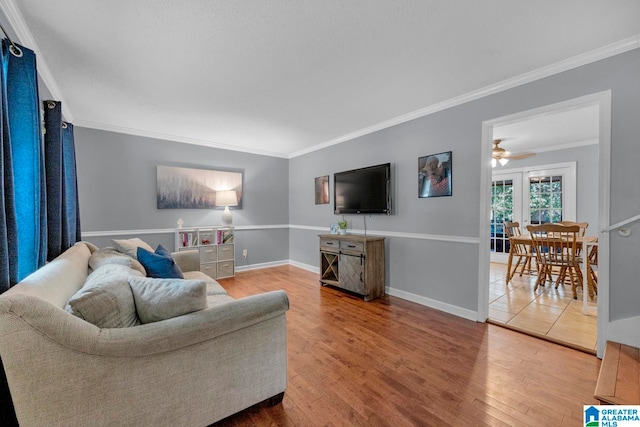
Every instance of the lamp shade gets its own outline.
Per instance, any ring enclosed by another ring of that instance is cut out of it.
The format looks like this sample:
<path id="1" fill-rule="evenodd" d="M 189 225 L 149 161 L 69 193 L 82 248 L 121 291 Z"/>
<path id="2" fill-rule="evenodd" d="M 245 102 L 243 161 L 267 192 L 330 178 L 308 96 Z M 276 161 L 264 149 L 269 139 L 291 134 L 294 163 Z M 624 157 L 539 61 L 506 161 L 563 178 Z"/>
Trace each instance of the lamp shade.
<path id="1" fill-rule="evenodd" d="M 238 201 L 236 192 L 232 190 L 228 191 L 220 191 L 216 192 L 216 203 L 215 201 L 216 206 L 238 206 Z"/>
<path id="2" fill-rule="evenodd" d="M 228 206 L 238 206 L 237 192 L 230 190 L 225 191 L 220 191 L 216 192 L 216 206 L 225 206 L 224 212 L 221 216 L 222 225 L 229 226 L 232 224 L 232 216 Z"/>

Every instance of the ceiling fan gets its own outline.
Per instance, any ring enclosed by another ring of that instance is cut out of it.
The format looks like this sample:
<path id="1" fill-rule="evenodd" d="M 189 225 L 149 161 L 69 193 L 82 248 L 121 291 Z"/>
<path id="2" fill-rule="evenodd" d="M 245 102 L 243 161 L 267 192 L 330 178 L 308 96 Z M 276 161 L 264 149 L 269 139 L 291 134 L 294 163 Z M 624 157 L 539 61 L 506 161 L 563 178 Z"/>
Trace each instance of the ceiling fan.
<path id="1" fill-rule="evenodd" d="M 536 155 L 536 153 L 523 153 L 513 154 L 498 145 L 503 141 L 500 139 L 493 140 L 492 159 L 492 167 L 496 166 L 498 162 L 503 166 L 506 165 L 509 160 L 519 160 L 531 157 Z"/>

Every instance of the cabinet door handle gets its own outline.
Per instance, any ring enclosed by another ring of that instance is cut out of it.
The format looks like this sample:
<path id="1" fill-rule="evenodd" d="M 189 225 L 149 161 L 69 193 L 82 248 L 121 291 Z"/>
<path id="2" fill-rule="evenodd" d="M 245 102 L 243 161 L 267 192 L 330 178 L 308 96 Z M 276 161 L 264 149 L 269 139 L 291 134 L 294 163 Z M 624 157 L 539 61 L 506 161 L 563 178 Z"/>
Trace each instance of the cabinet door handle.
<path id="1" fill-rule="evenodd" d="M 360 282 L 363 282 L 363 272 L 360 272 Z"/>

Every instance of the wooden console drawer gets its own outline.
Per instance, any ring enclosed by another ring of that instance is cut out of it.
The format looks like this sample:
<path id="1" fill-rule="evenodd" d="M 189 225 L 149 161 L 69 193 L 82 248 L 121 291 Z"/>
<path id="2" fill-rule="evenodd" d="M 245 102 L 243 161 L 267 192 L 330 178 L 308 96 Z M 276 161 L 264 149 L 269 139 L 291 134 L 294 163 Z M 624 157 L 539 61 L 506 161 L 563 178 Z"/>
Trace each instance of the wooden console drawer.
<path id="1" fill-rule="evenodd" d="M 364 251 L 364 244 L 363 242 L 343 241 L 345 240 L 341 241 L 340 242 L 340 249 L 343 250 L 362 252 Z"/>
<path id="2" fill-rule="evenodd" d="M 324 238 L 320 240 L 320 248 L 321 250 L 325 250 L 333 252 L 335 252 L 339 251 L 340 247 L 340 241 L 336 239 L 324 239 Z"/>

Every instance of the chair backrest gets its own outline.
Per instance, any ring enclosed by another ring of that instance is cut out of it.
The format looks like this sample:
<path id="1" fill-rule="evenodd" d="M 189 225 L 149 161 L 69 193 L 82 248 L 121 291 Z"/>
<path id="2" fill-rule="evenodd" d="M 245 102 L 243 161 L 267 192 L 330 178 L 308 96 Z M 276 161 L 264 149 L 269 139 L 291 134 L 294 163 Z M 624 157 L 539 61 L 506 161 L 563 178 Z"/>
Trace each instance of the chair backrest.
<path id="1" fill-rule="evenodd" d="M 505 220 L 504 225 L 504 230 L 507 237 L 521 236 L 520 224 L 517 222 L 506 222 Z"/>
<path id="2" fill-rule="evenodd" d="M 580 227 L 580 237 L 584 237 L 589 224 L 588 222 L 583 222 L 565 221 L 561 221 L 557 223 L 562 225 L 569 226 L 574 226 L 576 225 Z"/>
<path id="3" fill-rule="evenodd" d="M 504 231 L 507 238 L 516 237 L 521 236 L 521 231 L 520 226 L 518 222 L 508 222 L 504 221 Z M 530 256 L 527 245 L 516 243 L 509 241 L 510 252 L 517 256 Z"/>
<path id="4" fill-rule="evenodd" d="M 577 238 L 580 232 L 580 227 L 577 225 L 568 226 L 557 224 L 544 224 L 540 225 L 531 225 L 527 226 L 535 250 L 537 262 L 545 264 L 565 266 L 575 266 L 578 261 L 576 247 Z"/>
<path id="5" fill-rule="evenodd" d="M 588 255 L 588 260 L 591 265 L 598 265 L 598 245 L 593 245 Z"/>

